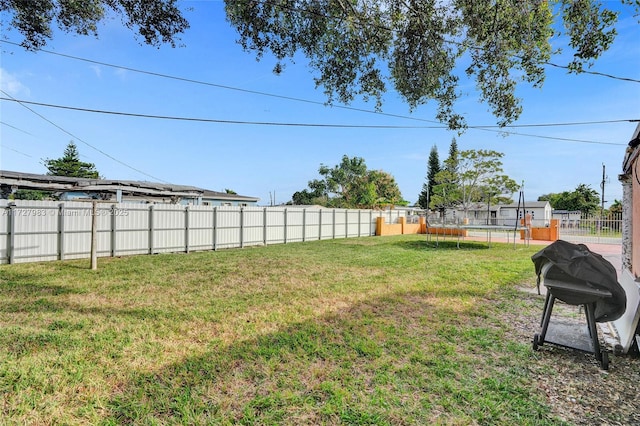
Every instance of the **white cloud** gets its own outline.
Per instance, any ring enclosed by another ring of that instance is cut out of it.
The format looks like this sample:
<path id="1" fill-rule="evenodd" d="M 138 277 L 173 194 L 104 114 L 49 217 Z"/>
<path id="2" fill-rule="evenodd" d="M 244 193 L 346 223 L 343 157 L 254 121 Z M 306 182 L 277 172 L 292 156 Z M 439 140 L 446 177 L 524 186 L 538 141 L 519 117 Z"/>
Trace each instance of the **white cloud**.
<path id="1" fill-rule="evenodd" d="M 90 67 L 94 72 L 96 76 L 96 77 L 101 78 L 102 74 L 102 69 L 100 66 L 96 65 L 91 65 Z"/>
<path id="2" fill-rule="evenodd" d="M 30 90 L 20 82 L 18 78 L 14 75 L 8 72 L 2 68 L 0 68 L 0 89 L 5 92 L 12 96 L 27 95 L 27 97 L 30 93 Z"/>

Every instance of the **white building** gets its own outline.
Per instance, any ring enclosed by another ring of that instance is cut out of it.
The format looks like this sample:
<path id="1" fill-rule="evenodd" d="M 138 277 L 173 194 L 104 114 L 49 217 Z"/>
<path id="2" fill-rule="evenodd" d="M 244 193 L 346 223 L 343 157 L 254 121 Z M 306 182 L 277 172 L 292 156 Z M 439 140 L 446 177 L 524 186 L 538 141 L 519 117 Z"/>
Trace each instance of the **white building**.
<path id="1" fill-rule="evenodd" d="M 452 222 L 462 222 L 466 217 L 470 224 L 483 224 L 509 226 L 515 226 L 516 222 L 524 218 L 526 214 L 530 214 L 532 218 L 532 226 L 537 227 L 541 227 L 548 226 L 552 217 L 552 208 L 548 201 L 526 201 L 520 204 L 516 203 L 505 205 L 490 205 L 478 203 L 473 205 L 467 209 L 466 213 L 460 208 L 447 210 L 446 215 L 446 220 Z"/>

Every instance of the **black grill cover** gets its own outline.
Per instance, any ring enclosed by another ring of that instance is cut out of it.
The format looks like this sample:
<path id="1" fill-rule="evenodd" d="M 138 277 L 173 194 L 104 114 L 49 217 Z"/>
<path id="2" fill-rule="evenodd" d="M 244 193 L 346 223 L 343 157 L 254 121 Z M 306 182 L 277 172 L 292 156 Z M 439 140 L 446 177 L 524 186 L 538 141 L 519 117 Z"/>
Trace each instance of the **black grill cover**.
<path id="1" fill-rule="evenodd" d="M 626 295 L 624 290 L 617 280 L 617 273 L 615 267 L 600 255 L 590 251 L 584 244 L 573 244 L 562 240 L 558 240 L 535 254 L 531 258 L 534 264 L 536 273 L 539 279 L 544 265 L 549 262 L 553 265 L 546 273 L 544 278 L 562 281 L 567 281 L 600 290 L 605 290 L 611 293 L 613 297 L 598 297 L 594 300 L 586 300 L 577 293 L 572 295 L 564 292 L 559 296 L 554 293 L 556 297 L 565 302 L 574 305 L 595 302 L 595 318 L 597 322 L 614 321 L 623 315 L 626 309 Z"/>

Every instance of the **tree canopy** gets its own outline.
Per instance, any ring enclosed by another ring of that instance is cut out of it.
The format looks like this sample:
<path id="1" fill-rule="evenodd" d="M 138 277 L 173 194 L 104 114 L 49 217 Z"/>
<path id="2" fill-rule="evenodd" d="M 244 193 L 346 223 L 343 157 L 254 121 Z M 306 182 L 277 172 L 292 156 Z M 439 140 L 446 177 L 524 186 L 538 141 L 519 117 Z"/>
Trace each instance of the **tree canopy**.
<path id="1" fill-rule="evenodd" d="M 324 89 L 330 103 L 336 100 L 348 104 L 357 97 L 374 98 L 379 108 L 382 103 L 382 96 L 391 86 L 412 109 L 431 100 L 438 103 L 437 118 L 452 128 L 465 126 L 464 116 L 456 112 L 455 103 L 461 95 L 459 84 L 462 77 L 474 79 L 482 101 L 487 103 L 501 126 L 518 119 L 522 109 L 520 100 L 514 95 L 517 84 L 523 82 L 539 88 L 545 79 L 544 67 L 554 53 L 550 39 L 559 33 L 568 37 L 568 49 L 573 55 L 568 69 L 576 73 L 591 65 L 612 43 L 616 34 L 614 26 L 618 15 L 609 9 L 610 5 L 596 0 L 449 0 L 285 0 L 275 1 L 227 0 L 226 5 L 228 19 L 240 34 L 240 42 L 245 49 L 255 52 L 258 58 L 269 52 L 277 57 L 276 71 L 281 72 L 285 61 L 302 53 L 316 72 L 315 83 Z M 638 1 L 623 0 L 624 4 L 640 6 Z"/>
<path id="2" fill-rule="evenodd" d="M 308 183 L 308 188 L 293 194 L 292 203 L 296 205 L 307 205 L 314 204 L 328 207 L 351 208 L 378 208 L 389 205 L 406 205 L 398 186 L 393 176 L 381 170 L 368 170 L 363 158 L 357 157 L 350 158 L 344 154 L 339 165 L 332 167 L 321 164 L 318 170 L 323 179 L 314 179 Z"/>
<path id="3" fill-rule="evenodd" d="M 512 179 L 503 174 L 502 163 L 501 159 L 505 154 L 491 150 L 469 150 L 459 151 L 451 149 L 449 158 L 445 161 L 445 165 L 435 178 L 438 183 L 435 187 L 431 203 L 432 208 L 444 209 L 460 205 L 466 214 L 472 204 L 480 202 L 491 203 L 511 202 L 511 195 L 519 189 L 519 185 Z"/>
<path id="4" fill-rule="evenodd" d="M 29 0 L 25 1 L 7 0 L 0 0 L 0 12 L 7 15 L 0 21 L 3 32 L 6 27 L 16 28 L 24 38 L 21 45 L 27 49 L 34 50 L 44 47 L 52 37 L 54 24 L 63 31 L 84 35 L 98 36 L 98 24 L 107 18 L 110 12 L 120 16 L 124 26 L 137 32 L 143 38 L 145 43 L 156 46 L 166 43 L 176 46 L 177 35 L 189 28 L 189 24 L 177 6 L 177 0 L 78 0 L 74 1 L 64 0 Z M 5 21 L 8 15 L 9 21 Z"/>
<path id="5" fill-rule="evenodd" d="M 238 31 L 240 45 L 260 58 L 269 53 L 276 57 L 275 72 L 282 72 L 287 62 L 304 55 L 315 73 L 315 84 L 324 90 L 329 104 L 336 101 L 348 104 L 357 98 L 374 99 L 378 108 L 382 107 L 383 93 L 394 89 L 412 109 L 431 100 L 437 103 L 437 118 L 454 130 L 465 127 L 465 119 L 455 108 L 461 94 L 460 81 L 466 78 L 474 80 L 482 101 L 486 102 L 500 125 L 506 125 L 518 119 L 522 110 L 520 99 L 515 94 L 517 85 L 523 83 L 538 87 L 544 83 L 545 75 L 544 66 L 554 54 L 571 54 L 568 70 L 577 73 L 592 65 L 611 45 L 616 35 L 617 12 L 611 10 L 613 3 L 596 0 L 450 0 L 225 0 L 228 21 Z M 52 37 L 54 24 L 66 32 L 97 36 L 99 23 L 112 13 L 120 16 L 125 26 L 137 32 L 149 45 L 168 43 L 175 47 L 178 36 L 190 26 L 175 0 L 62 0 L 30 1 L 0 0 L 1 29 L 15 28 L 24 38 L 21 45 L 32 50 L 43 47 Z M 551 38 L 558 35 L 567 37 L 566 52 L 552 48 Z M 621 0 L 622 5 L 640 11 L 640 0 Z"/>
<path id="6" fill-rule="evenodd" d="M 45 159 L 44 164 L 48 171 L 47 175 L 58 176 L 88 178 L 99 179 L 100 176 L 93 163 L 84 162 L 80 160 L 78 150 L 74 142 L 70 142 L 65 149 L 63 156 L 57 159 Z"/>
<path id="7" fill-rule="evenodd" d="M 540 201 L 549 201 L 550 205 L 556 210 L 579 211 L 585 214 L 591 214 L 597 212 L 599 208 L 599 196 L 597 191 L 593 189 L 588 185 L 584 184 L 579 184 L 574 191 L 564 191 L 560 193 L 553 193 L 541 195 L 538 199 Z"/>

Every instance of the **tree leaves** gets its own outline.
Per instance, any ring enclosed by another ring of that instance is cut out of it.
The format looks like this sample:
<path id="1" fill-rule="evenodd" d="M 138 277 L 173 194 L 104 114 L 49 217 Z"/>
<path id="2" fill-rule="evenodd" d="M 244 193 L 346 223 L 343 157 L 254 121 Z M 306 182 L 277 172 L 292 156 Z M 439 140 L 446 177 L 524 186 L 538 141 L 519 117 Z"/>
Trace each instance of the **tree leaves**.
<path id="1" fill-rule="evenodd" d="M 387 205 L 403 205 L 407 203 L 403 200 L 398 186 L 393 176 L 381 170 L 368 170 L 363 158 L 357 157 L 349 157 L 344 155 L 339 165 L 332 167 L 321 164 L 319 168 L 319 173 L 324 179 L 309 181 L 308 188 L 293 194 L 292 201 L 294 205 L 315 204 L 329 207 L 350 208 L 377 208 Z"/>
<path id="2" fill-rule="evenodd" d="M 445 167 L 435 177 L 438 184 L 434 189 L 434 194 L 431 205 L 440 208 L 446 208 L 460 205 L 466 213 L 472 204 L 482 200 L 489 203 L 504 202 L 510 201 L 511 195 L 520 188 L 514 180 L 503 174 L 502 163 L 501 159 L 505 154 L 496 151 L 479 149 L 481 150 L 467 150 L 459 152 L 452 150 L 452 154 L 445 162 Z"/>
<path id="3" fill-rule="evenodd" d="M 293 61 L 302 54 L 313 68 L 315 85 L 323 89 L 329 104 L 336 102 L 348 104 L 359 98 L 375 101 L 376 109 L 382 109 L 384 94 L 392 87 L 412 109 L 434 100 L 437 104 L 436 118 L 453 129 L 465 129 L 465 116 L 457 111 L 457 102 L 461 96 L 460 86 L 466 78 L 474 80 L 481 101 L 487 104 L 501 127 L 517 121 L 522 111 L 521 101 L 516 95 L 517 86 L 524 83 L 540 88 L 545 78 L 544 67 L 553 54 L 550 41 L 556 32 L 567 37 L 573 57 L 567 68 L 576 74 L 590 66 L 610 47 L 616 35 L 617 13 L 609 9 L 610 3 L 593 0 L 299 0 L 225 0 L 228 21 L 238 32 L 240 45 L 260 59 L 268 52 L 275 56 L 274 73 L 283 74 L 286 61 Z M 138 32 L 149 45 L 175 44 L 178 35 L 190 27 L 174 0 L 0 0 L 0 11 L 10 18 L 9 24 L 24 36 L 23 47 L 34 50 L 43 47 L 52 36 L 52 26 L 55 21 L 64 31 L 85 35 L 97 35 L 97 25 L 110 11 L 121 16 L 125 26 Z M 621 0 L 624 6 L 640 11 L 639 0 Z"/>
<path id="4" fill-rule="evenodd" d="M 238 29 L 241 46 L 256 53 L 259 59 L 269 50 L 278 59 L 277 69 L 282 70 L 281 62 L 302 52 L 316 73 L 315 83 L 323 88 L 330 104 L 335 101 L 349 103 L 358 97 L 375 99 L 377 109 L 382 107 L 384 93 L 392 86 L 411 109 L 433 100 L 437 103 L 436 118 L 453 129 L 463 129 L 466 124 L 465 117 L 456 110 L 456 103 L 461 95 L 459 87 L 464 76 L 474 79 L 482 102 L 486 102 L 501 127 L 518 120 L 522 110 L 521 101 L 516 95 L 517 86 L 523 82 L 539 88 L 545 79 L 544 65 L 552 55 L 550 40 L 554 33 L 554 17 L 562 21 L 570 40 L 569 46 L 575 50 L 574 60 L 570 65 L 571 71 L 580 72 L 583 66 L 598 58 L 611 44 L 615 35 L 616 14 L 594 0 L 495 0 L 491 1 L 463 0 L 442 1 L 430 0 L 226 0 L 229 21 Z"/>
<path id="5" fill-rule="evenodd" d="M 552 193 L 543 195 L 538 198 L 539 201 L 543 201 L 548 200 L 553 208 L 557 210 L 580 211 L 585 214 L 591 214 L 598 210 L 600 200 L 597 191 L 593 189 L 588 185 L 584 184 L 579 184 L 574 191 L 566 191 L 559 193 Z"/>
<path id="6" fill-rule="evenodd" d="M 52 26 L 55 22 L 61 30 L 82 35 L 98 35 L 98 23 L 106 18 L 109 11 L 121 16 L 125 26 L 138 32 L 147 44 L 157 46 L 163 43 L 168 43 L 175 47 L 178 34 L 189 28 L 189 24 L 177 6 L 177 0 L 31 0 L 12 1 L 8 0 L 0 0 L 0 11 L 10 16 L 9 26 L 18 30 L 25 37 L 20 45 L 29 50 L 36 50 L 44 47 L 52 36 Z M 3 18 L 2 27 L 7 26 Z"/>
<path id="7" fill-rule="evenodd" d="M 47 175 L 58 176 L 100 179 L 100 176 L 93 163 L 82 162 L 79 158 L 79 153 L 74 142 L 70 142 L 66 148 L 63 157 L 56 159 L 45 159 L 44 164 L 48 170 Z"/>

